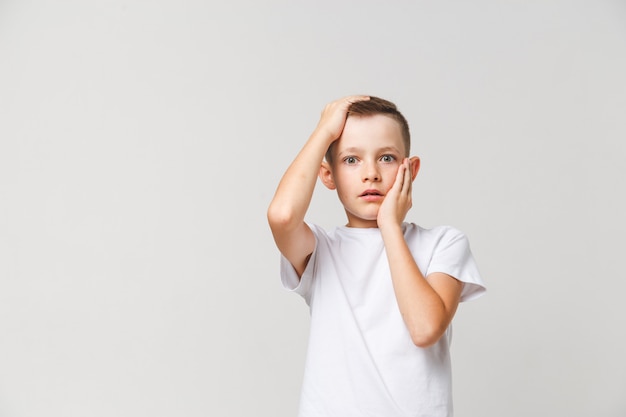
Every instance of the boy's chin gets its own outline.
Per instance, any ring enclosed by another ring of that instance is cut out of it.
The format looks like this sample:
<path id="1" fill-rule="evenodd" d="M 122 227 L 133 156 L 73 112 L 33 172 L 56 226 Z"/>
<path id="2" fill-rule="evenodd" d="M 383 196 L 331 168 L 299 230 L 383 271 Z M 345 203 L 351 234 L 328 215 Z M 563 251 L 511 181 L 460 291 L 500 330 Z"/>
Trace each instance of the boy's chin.
<path id="1" fill-rule="evenodd" d="M 378 227 L 377 222 L 377 216 L 356 216 L 352 215 L 348 217 L 348 227 L 356 227 L 367 228 Z"/>

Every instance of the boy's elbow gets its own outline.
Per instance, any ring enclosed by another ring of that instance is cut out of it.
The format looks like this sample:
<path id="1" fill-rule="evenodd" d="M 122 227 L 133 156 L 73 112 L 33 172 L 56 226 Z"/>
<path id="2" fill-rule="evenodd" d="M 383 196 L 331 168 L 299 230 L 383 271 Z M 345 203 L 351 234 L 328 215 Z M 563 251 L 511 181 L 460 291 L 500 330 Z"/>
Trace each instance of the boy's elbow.
<path id="1" fill-rule="evenodd" d="M 294 221 L 294 215 L 292 211 L 288 209 L 282 208 L 272 204 L 268 209 L 267 214 L 268 223 L 272 229 L 284 229 L 289 227 Z"/>

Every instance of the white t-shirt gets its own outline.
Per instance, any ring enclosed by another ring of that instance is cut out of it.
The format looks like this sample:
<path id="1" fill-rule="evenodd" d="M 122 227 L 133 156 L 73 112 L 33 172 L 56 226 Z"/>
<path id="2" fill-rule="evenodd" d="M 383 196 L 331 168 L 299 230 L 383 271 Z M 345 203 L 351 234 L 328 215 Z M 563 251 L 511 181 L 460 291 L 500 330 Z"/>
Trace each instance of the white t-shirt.
<path id="1" fill-rule="evenodd" d="M 300 280 L 290 262 L 281 256 L 281 279 L 285 287 L 302 295 L 310 308 L 311 317 L 309 342 L 300 402 L 299 417 L 382 417 L 409 416 L 452 417 L 451 373 L 449 349 L 451 335 L 451 328 L 433 347 L 421 348 L 414 345 L 400 313 L 394 292 L 384 245 L 379 229 L 338 227 L 333 233 L 328 233 L 318 226 L 310 225 L 316 239 L 316 247 Z M 452 276 L 464 283 L 461 302 L 476 298 L 484 293 L 485 288 L 470 250 L 468 240 L 460 231 L 448 226 L 425 229 L 411 223 L 403 223 L 403 229 L 405 238 L 424 277 L 434 272 L 442 272 Z"/>

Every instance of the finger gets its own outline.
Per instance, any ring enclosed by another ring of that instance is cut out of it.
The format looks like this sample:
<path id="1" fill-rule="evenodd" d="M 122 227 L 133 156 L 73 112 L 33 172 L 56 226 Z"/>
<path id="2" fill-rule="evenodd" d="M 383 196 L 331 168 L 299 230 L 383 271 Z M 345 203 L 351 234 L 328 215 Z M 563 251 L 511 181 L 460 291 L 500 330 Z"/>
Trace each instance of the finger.
<path id="1" fill-rule="evenodd" d="M 402 163 L 401 167 L 402 173 L 402 190 L 403 194 L 406 194 L 410 192 L 411 183 L 410 178 L 411 178 L 410 167 L 407 162 L 407 159 L 405 158 Z"/>
<path id="2" fill-rule="evenodd" d="M 397 190 L 398 194 L 402 193 L 404 186 L 404 182 L 405 168 L 403 164 L 401 164 L 398 169 L 394 183 L 392 187 L 392 189 L 393 189 Z"/>
<path id="3" fill-rule="evenodd" d="M 343 98 L 342 101 L 348 106 L 349 106 L 354 103 L 360 101 L 366 101 L 370 99 L 370 96 L 362 95 L 351 95 L 353 96 L 348 96 Z"/>
<path id="4" fill-rule="evenodd" d="M 405 175 L 405 181 L 407 185 L 407 192 L 410 193 L 412 189 L 412 168 L 409 160 L 407 157 L 406 162 L 406 167 L 407 167 Z"/>
<path id="5" fill-rule="evenodd" d="M 369 100 L 370 98 L 370 96 L 366 95 L 349 95 L 351 96 L 346 96 L 345 99 L 352 102 L 358 101 Z"/>

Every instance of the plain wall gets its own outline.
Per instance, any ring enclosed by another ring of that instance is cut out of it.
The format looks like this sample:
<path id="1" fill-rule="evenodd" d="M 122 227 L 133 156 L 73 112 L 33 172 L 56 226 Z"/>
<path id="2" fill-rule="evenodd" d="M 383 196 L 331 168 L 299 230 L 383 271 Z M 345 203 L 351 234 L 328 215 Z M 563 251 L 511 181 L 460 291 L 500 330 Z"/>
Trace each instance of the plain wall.
<path id="1" fill-rule="evenodd" d="M 625 247 L 626 109 L 626 3 L 622 1 L 461 2 L 453 1 L 332 2 L 242 1 L 80 1 L 6 0 L 0 2 L 0 417 L 62 416 L 295 416 L 308 332 L 308 310 L 302 299 L 281 289 L 277 255 L 264 214 L 279 179 L 316 124 L 322 108 L 331 99 L 357 92 L 394 100 L 412 125 L 413 153 L 422 157 L 422 168 L 414 187 L 414 207 L 406 219 L 427 227 L 448 223 L 465 231 L 490 292 L 484 298 L 462 305 L 454 322 L 453 362 L 456 416 L 624 416 L 626 412 L 626 310 L 623 302 L 626 280 L 620 266 Z M 318 188 L 307 219 L 330 228 L 346 219 L 333 192 Z"/>

